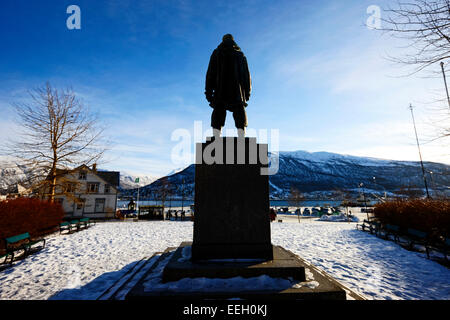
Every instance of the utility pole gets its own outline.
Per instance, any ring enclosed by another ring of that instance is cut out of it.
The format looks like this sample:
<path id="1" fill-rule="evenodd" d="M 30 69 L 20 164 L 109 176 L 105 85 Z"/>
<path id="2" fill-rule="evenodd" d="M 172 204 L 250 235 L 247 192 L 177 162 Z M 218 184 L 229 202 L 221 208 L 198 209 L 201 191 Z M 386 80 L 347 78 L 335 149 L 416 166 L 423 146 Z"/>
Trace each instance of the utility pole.
<path id="1" fill-rule="evenodd" d="M 184 207 L 185 193 L 185 179 L 182 179 L 182 211 L 184 211 Z"/>
<path id="2" fill-rule="evenodd" d="M 447 85 L 445 73 L 444 66 L 444 62 L 440 61 L 442 62 L 440 63 L 443 75 L 444 82 L 447 96 L 448 106 L 449 104 L 449 110 L 450 108 L 450 98 L 448 90 L 448 86 Z"/>
<path id="3" fill-rule="evenodd" d="M 138 185 L 137 198 L 136 207 L 138 217 L 139 215 L 139 193 L 140 185 Z M 136 178 L 135 181 L 135 183 L 139 183 L 139 178 Z"/>
<path id="4" fill-rule="evenodd" d="M 418 148 L 421 166 L 423 177 L 424 182 L 426 191 L 427 199 L 430 199 L 429 190 L 428 192 L 428 187 L 426 179 L 425 171 L 423 163 L 422 158 L 418 136 L 414 117 L 412 104 L 410 104 L 410 108 L 413 121 L 414 128 L 415 132 L 416 140 Z"/>
<path id="5" fill-rule="evenodd" d="M 367 204 L 365 194 L 364 188 L 364 184 L 362 183 L 361 182 L 359 186 L 362 188 L 364 202 L 366 214 L 367 215 L 367 219 L 368 221 L 370 220 L 367 208 Z"/>
<path id="6" fill-rule="evenodd" d="M 437 193 L 436 192 L 436 186 L 435 182 L 433 178 L 433 172 L 431 171 L 429 172 L 430 174 L 432 187 L 433 193 L 436 199 L 436 197 L 438 197 Z"/>

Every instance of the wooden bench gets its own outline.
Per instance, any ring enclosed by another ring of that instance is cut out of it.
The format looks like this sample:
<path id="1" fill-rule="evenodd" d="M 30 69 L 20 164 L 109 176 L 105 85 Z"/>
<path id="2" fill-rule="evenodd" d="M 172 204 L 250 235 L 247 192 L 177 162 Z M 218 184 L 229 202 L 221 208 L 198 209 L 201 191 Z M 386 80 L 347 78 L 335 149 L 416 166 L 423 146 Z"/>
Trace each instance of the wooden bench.
<path id="1" fill-rule="evenodd" d="M 400 227 L 395 225 L 387 224 L 386 224 L 383 229 L 382 231 L 384 231 L 384 238 L 389 240 L 389 236 L 392 235 L 394 238 L 394 240 L 396 243 L 400 241 L 399 240 Z M 381 229 L 379 232 L 379 235 L 381 235 Z"/>
<path id="2" fill-rule="evenodd" d="M 1 265 L 7 265 L 7 264 L 11 265 L 13 263 L 14 257 L 14 252 L 5 252 L 0 254 L 0 259 L 4 259 L 0 264 Z M 9 258 L 9 263 L 8 260 L 8 256 Z"/>
<path id="3" fill-rule="evenodd" d="M 428 234 L 425 232 L 411 228 L 407 228 L 408 245 L 408 249 L 412 250 L 414 249 L 414 245 L 417 244 L 425 246 L 427 257 L 428 259 L 429 257 L 429 247 Z"/>
<path id="4" fill-rule="evenodd" d="M 365 231 L 367 227 L 367 230 L 369 226 L 368 221 L 367 219 L 364 219 L 363 222 L 364 223 L 356 224 L 356 228 L 357 230 L 361 229 L 361 231 Z"/>
<path id="5" fill-rule="evenodd" d="M 448 261 L 448 256 L 450 252 L 450 238 L 444 238 L 444 240 L 440 243 L 434 244 L 430 246 L 429 250 L 434 250 L 442 253 L 447 261 Z"/>
<path id="6" fill-rule="evenodd" d="M 377 221 L 371 221 L 370 226 L 370 230 L 368 231 L 372 234 L 373 234 L 377 235 L 380 232 L 381 228 L 381 223 Z"/>
<path id="7" fill-rule="evenodd" d="M 95 224 L 95 221 L 94 221 L 89 218 L 82 218 L 79 220 L 80 224 L 84 224 L 85 228 L 89 228 L 88 227 Z"/>
<path id="8" fill-rule="evenodd" d="M 15 251 L 19 251 L 24 250 L 24 255 L 26 256 L 33 252 L 33 248 L 31 247 L 41 242 L 43 243 L 39 249 L 39 250 L 44 248 L 45 246 L 45 239 L 41 239 L 33 240 L 30 238 L 29 232 L 10 237 L 6 238 L 5 237 L 6 247 L 6 251 L 10 253 L 14 253 Z"/>
<path id="9" fill-rule="evenodd" d="M 68 231 L 70 233 L 72 232 L 72 228 L 70 223 L 66 221 L 67 222 L 64 222 L 60 223 L 59 229 L 60 233 L 60 234 L 64 231 Z"/>
<path id="10" fill-rule="evenodd" d="M 82 228 L 87 229 L 89 226 L 89 218 L 81 218 L 79 221 L 79 226 L 80 230 Z"/>
<path id="11" fill-rule="evenodd" d="M 80 229 L 80 221 L 77 219 L 73 219 L 75 220 L 70 220 L 69 223 L 70 223 L 72 228 L 73 228 L 77 231 L 81 230 Z"/>
<path id="12" fill-rule="evenodd" d="M 364 219 L 362 224 L 357 224 L 356 226 L 357 230 L 359 227 L 362 231 L 366 231 L 366 229 L 372 234 L 376 234 L 379 232 L 380 228 L 380 223 L 377 221 L 370 220 Z"/>

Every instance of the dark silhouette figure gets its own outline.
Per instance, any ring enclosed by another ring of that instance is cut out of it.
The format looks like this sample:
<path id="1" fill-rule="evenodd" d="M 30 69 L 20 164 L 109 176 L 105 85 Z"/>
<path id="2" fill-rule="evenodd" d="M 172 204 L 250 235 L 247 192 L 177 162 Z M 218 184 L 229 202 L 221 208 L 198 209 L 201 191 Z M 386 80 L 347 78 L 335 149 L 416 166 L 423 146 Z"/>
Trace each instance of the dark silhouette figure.
<path id="1" fill-rule="evenodd" d="M 134 210 L 136 209 L 136 205 L 134 201 L 132 200 L 128 203 L 127 208 L 128 206 L 128 210 Z"/>
<path id="2" fill-rule="evenodd" d="M 241 50 L 234 40 L 232 34 L 226 34 L 223 38 L 222 42 L 213 52 L 211 56 L 206 77 L 205 94 L 210 106 L 214 109 L 211 119 L 211 126 L 219 132 L 225 124 L 226 110 L 233 112 L 236 128 L 241 129 L 239 132 L 243 133 L 247 124 L 247 118 L 245 108 L 250 97 L 251 87 L 251 79 L 246 58 Z"/>
<path id="3" fill-rule="evenodd" d="M 272 208 L 271 207 L 269 215 L 270 219 L 271 222 L 275 221 L 277 215 L 275 210 Z"/>

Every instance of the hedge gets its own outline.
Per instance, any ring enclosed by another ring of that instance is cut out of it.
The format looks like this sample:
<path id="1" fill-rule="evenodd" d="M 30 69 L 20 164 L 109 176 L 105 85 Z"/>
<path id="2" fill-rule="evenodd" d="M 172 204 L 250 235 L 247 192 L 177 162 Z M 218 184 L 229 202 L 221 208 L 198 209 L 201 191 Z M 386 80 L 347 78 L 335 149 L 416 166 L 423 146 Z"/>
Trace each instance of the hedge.
<path id="1" fill-rule="evenodd" d="M 397 199 L 389 202 L 376 204 L 374 210 L 374 214 L 382 223 L 396 225 L 404 230 L 411 228 L 426 232 L 430 234 L 434 237 L 450 237 L 450 200 L 414 199 L 407 200 L 401 199 Z"/>
<path id="2" fill-rule="evenodd" d="M 51 231 L 63 221 L 64 213 L 62 206 L 58 203 L 52 203 L 48 201 L 43 201 L 33 198 L 17 198 L 17 199 L 0 202 L 0 248 L 4 248 L 4 238 L 27 232 L 29 232 L 31 237 L 36 237 L 44 235 Z"/>

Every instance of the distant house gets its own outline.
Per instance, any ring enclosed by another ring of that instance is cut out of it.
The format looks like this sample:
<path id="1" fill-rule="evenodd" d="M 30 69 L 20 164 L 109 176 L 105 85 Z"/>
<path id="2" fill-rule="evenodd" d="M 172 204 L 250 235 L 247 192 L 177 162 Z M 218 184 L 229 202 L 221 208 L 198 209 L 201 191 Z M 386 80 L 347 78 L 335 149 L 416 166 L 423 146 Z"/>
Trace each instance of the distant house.
<path id="1" fill-rule="evenodd" d="M 14 185 L 10 186 L 6 189 L 2 190 L 0 190 L 0 201 L 10 199 L 14 199 L 20 197 L 27 197 L 31 195 L 32 194 L 32 190 L 31 188 L 27 188 L 18 183 Z"/>
<path id="2" fill-rule="evenodd" d="M 61 202 L 67 217 L 114 218 L 115 216 L 120 175 L 120 172 L 106 171 L 97 171 L 95 164 L 92 169 L 85 165 L 72 170 L 57 170 L 57 185 L 55 195 L 55 201 Z"/>

